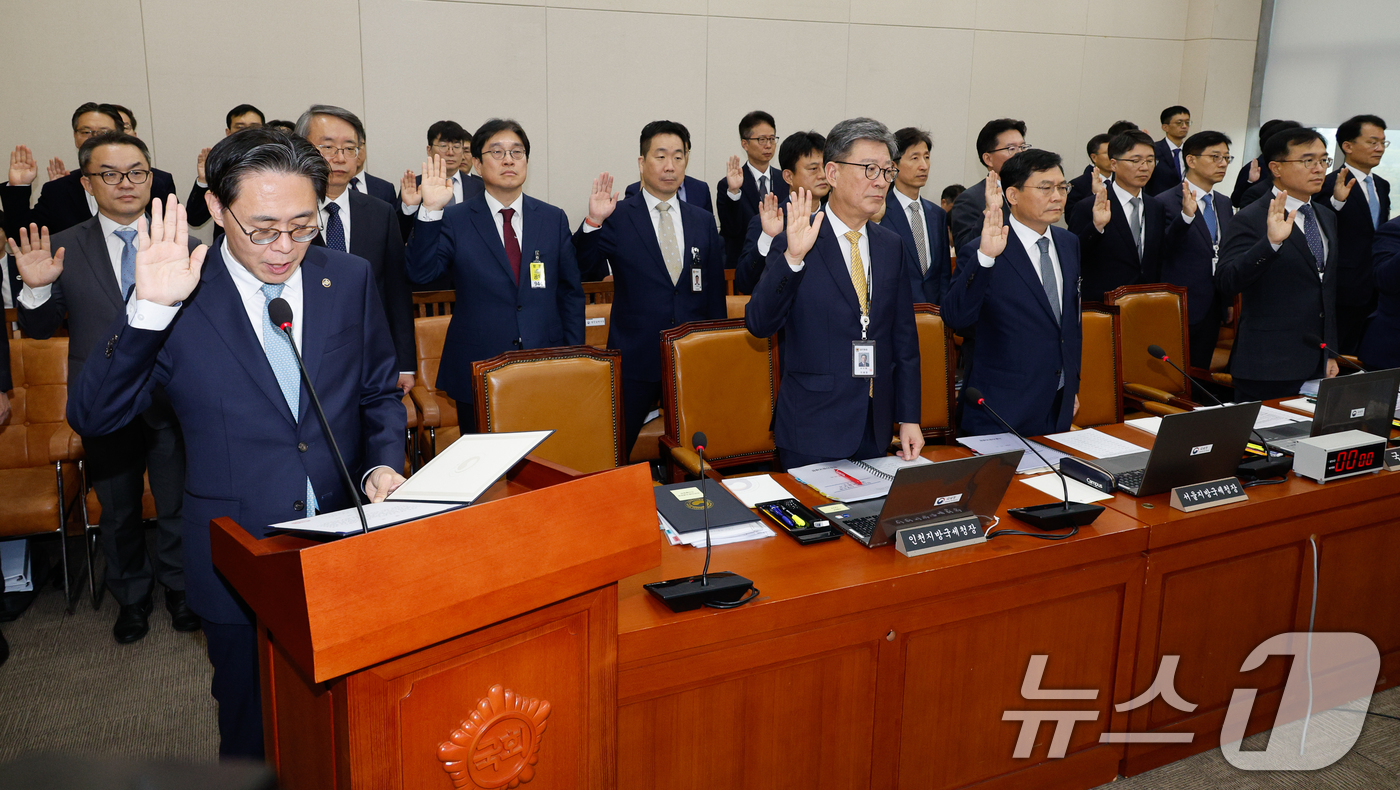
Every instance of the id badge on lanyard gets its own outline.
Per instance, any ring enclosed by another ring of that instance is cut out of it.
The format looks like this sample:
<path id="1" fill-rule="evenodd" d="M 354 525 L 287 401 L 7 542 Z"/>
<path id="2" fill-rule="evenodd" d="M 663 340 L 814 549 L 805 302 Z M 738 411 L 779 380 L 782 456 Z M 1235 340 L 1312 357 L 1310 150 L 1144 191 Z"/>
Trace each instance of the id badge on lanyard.
<path id="1" fill-rule="evenodd" d="M 700 252 L 698 247 L 691 247 L 692 265 L 690 270 L 692 291 L 698 293 L 703 290 L 702 267 Z"/>
<path id="2" fill-rule="evenodd" d="M 536 250 L 534 259 L 529 265 L 530 287 L 536 289 L 541 289 L 546 288 L 545 265 L 540 258 L 540 252 Z"/>

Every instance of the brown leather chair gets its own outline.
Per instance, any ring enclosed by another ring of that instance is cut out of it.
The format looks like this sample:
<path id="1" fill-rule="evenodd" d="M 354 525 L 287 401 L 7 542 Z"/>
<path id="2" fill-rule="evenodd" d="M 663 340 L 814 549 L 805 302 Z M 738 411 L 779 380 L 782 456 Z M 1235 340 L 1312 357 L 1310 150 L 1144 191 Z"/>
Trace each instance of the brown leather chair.
<path id="1" fill-rule="evenodd" d="M 621 387 L 621 356 L 618 350 L 597 349 L 590 346 L 565 347 L 507 352 L 490 359 L 474 362 L 472 367 L 477 423 L 483 432 L 503 432 L 554 429 L 555 433 L 535 450 L 533 455 L 582 473 L 595 472 L 624 465 Z"/>
<path id="2" fill-rule="evenodd" d="M 455 290 L 444 290 L 440 291 L 413 292 L 414 314 L 415 318 L 442 316 L 451 314 L 455 306 Z"/>
<path id="3" fill-rule="evenodd" d="M 1168 363 L 1149 356 L 1148 347 L 1155 344 L 1162 347 L 1170 358 L 1180 364 L 1187 359 L 1189 346 L 1185 287 L 1160 283 L 1123 286 L 1105 294 L 1104 304 L 1119 306 L 1120 348 L 1123 396 L 1129 407 L 1154 415 L 1177 413 L 1194 408 L 1190 383 Z"/>
<path id="4" fill-rule="evenodd" d="M 410 397 L 406 394 L 401 397 L 406 410 L 405 462 L 404 475 L 411 475 L 419 466 L 419 445 L 417 439 L 420 426 L 419 414 Z"/>
<path id="5" fill-rule="evenodd" d="M 687 473 L 699 477 L 699 456 L 692 450 L 691 439 L 696 430 L 707 433 L 706 464 L 718 468 L 775 460 L 776 451 L 770 427 L 778 382 L 777 343 L 773 338 L 759 339 L 748 332 L 741 318 L 684 323 L 662 333 L 663 411 L 666 417 L 665 435 L 661 437 L 671 480 L 678 483 Z"/>
<path id="6" fill-rule="evenodd" d="M 1081 313 L 1082 349 L 1079 391 L 1079 410 L 1073 421 L 1073 427 L 1085 428 L 1122 422 L 1124 417 L 1121 384 L 1121 356 L 1117 306 L 1099 305 L 1085 308 Z"/>
<path id="7" fill-rule="evenodd" d="M 956 435 L 953 417 L 956 368 L 954 361 L 952 331 L 942 320 L 938 306 L 922 303 L 914 306 L 916 325 L 919 340 L 921 369 L 921 394 L 920 417 L 922 432 L 926 440 L 937 439 L 945 443 Z"/>
<path id="8" fill-rule="evenodd" d="M 750 295 L 731 295 L 726 296 L 727 319 L 743 319 L 745 314 L 745 309 L 746 305 L 750 299 Z"/>
<path id="9" fill-rule="evenodd" d="M 606 348 L 608 334 L 610 326 L 610 316 L 612 304 L 609 302 L 585 303 L 585 344 L 598 348 Z"/>
<path id="10" fill-rule="evenodd" d="M 431 459 L 438 450 L 451 444 L 460 436 L 456 401 L 434 387 L 437 376 L 447 329 L 451 315 L 415 318 L 415 344 L 418 364 L 415 385 L 408 395 L 419 415 L 419 455 L 426 460 Z"/>
<path id="11" fill-rule="evenodd" d="M 10 394 L 11 414 L 0 426 L 0 539 L 45 535 L 59 535 L 65 597 L 69 613 L 73 607 L 75 586 L 68 553 L 69 521 L 81 498 L 80 441 L 65 420 L 68 338 L 44 339 L 8 339 L 14 388 Z"/>

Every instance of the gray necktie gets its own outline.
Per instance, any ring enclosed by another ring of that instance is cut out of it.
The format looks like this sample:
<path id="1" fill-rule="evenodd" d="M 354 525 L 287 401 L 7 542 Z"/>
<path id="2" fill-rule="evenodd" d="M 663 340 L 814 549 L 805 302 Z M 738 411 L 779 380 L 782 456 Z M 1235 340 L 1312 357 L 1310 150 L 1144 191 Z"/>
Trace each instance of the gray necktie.
<path id="1" fill-rule="evenodd" d="M 455 176 L 449 181 L 449 185 L 453 187 L 453 192 L 447 204 L 449 206 L 454 205 L 458 202 L 456 196 L 458 180 L 459 176 Z"/>
<path id="2" fill-rule="evenodd" d="M 760 201 L 768 194 L 768 177 L 765 175 L 759 177 L 758 186 L 758 194 Z"/>
<path id="3" fill-rule="evenodd" d="M 131 291 L 134 286 L 136 247 L 133 242 L 137 235 L 137 231 L 126 228 L 121 228 L 114 231 L 115 235 L 123 241 L 123 248 L 120 262 L 121 280 L 120 285 L 122 301 L 126 302 L 129 298 Z"/>
<path id="4" fill-rule="evenodd" d="M 1056 320 L 1057 325 L 1061 322 L 1062 306 L 1053 263 L 1049 253 L 1050 238 L 1044 237 L 1037 240 L 1037 245 L 1040 251 L 1039 262 L 1040 275 L 1045 292 Z M 1064 385 L 1064 375 L 1061 369 L 1058 385 L 1061 389 Z"/>
<path id="5" fill-rule="evenodd" d="M 920 202 L 917 200 L 908 206 L 910 224 L 917 251 L 921 273 L 927 273 L 929 265 L 929 258 L 926 239 L 926 232 L 920 209 Z"/>
<path id="6" fill-rule="evenodd" d="M 670 212 L 671 207 L 667 201 L 657 203 L 656 209 L 659 214 L 659 234 L 658 238 L 666 267 L 674 285 L 678 282 L 682 271 L 681 258 L 679 244 Z"/>
<path id="7" fill-rule="evenodd" d="M 1130 199 L 1131 212 L 1129 219 L 1130 228 L 1133 234 L 1139 259 L 1141 259 L 1143 251 L 1143 232 L 1141 218 L 1141 197 L 1137 196 Z"/>

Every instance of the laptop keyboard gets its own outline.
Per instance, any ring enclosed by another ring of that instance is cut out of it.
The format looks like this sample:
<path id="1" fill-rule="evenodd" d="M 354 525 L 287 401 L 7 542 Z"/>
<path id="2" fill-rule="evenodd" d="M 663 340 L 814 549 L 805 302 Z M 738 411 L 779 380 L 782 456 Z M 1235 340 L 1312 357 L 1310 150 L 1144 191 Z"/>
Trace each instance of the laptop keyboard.
<path id="1" fill-rule="evenodd" d="M 872 536 L 875 528 L 878 523 L 878 514 L 845 520 L 847 521 L 842 522 L 847 529 L 860 535 L 868 542 Z"/>
<path id="2" fill-rule="evenodd" d="M 1143 468 L 1122 473 L 1116 476 L 1115 480 L 1117 487 L 1128 493 L 1135 495 L 1140 488 L 1146 470 Z"/>

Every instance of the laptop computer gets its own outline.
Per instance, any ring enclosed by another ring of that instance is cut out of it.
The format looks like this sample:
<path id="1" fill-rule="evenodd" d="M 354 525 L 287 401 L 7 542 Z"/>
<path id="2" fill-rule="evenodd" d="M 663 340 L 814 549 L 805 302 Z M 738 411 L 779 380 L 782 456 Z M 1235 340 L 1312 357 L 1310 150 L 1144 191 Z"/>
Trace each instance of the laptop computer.
<path id="1" fill-rule="evenodd" d="M 978 456 L 898 469 L 886 498 L 866 500 L 849 504 L 847 510 L 827 514 L 834 524 L 863 545 L 874 548 L 888 544 L 895 530 L 944 522 L 969 514 L 990 515 L 994 513 L 1014 476 L 1023 450 Z"/>
<path id="2" fill-rule="evenodd" d="M 1112 475 L 1116 488 L 1134 496 L 1147 496 L 1164 492 L 1176 487 L 1233 476 L 1245 449 L 1250 432 L 1262 405 L 1259 401 L 1164 416 L 1152 447 L 1149 451 L 1082 462 Z"/>
<path id="3" fill-rule="evenodd" d="M 1300 438 L 1320 436 L 1355 429 L 1383 437 L 1389 437 L 1400 385 L 1400 368 L 1334 377 L 1320 381 L 1312 420 L 1264 429 L 1258 431 L 1274 449 L 1293 453 Z"/>

